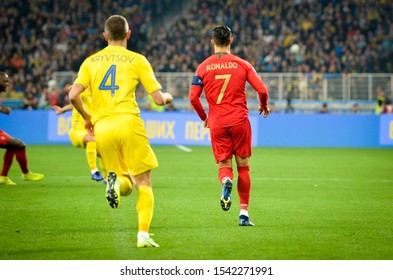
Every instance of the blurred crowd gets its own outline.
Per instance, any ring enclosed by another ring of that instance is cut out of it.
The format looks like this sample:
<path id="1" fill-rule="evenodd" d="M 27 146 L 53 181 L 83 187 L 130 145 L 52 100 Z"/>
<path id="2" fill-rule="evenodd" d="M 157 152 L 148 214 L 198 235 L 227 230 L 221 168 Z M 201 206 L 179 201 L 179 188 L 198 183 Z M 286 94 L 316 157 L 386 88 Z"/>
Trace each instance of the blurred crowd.
<path id="1" fill-rule="evenodd" d="M 122 14 L 128 19 L 132 33 L 128 48 L 144 54 L 152 64 L 155 72 L 194 72 L 198 64 L 211 54 L 210 34 L 212 27 L 218 24 L 227 24 L 232 30 L 235 38 L 232 51 L 252 63 L 257 72 L 328 73 L 393 73 L 393 0 L 292 0 L 247 0 L 203 0 L 183 1 L 184 11 L 174 17 L 165 17 L 168 13 L 168 7 L 178 1 L 163 0 L 159 1 L 147 0 L 134 1 L 128 0 L 71 0 L 67 1 L 43 0 L 20 1 L 12 0 L 4 0 L 0 8 L 0 71 L 8 72 L 13 82 L 12 93 L 23 93 L 25 100 L 24 108 L 46 108 L 53 104 L 62 105 L 67 102 L 67 88 L 58 88 L 50 85 L 49 81 L 53 80 L 53 71 L 72 71 L 77 72 L 82 61 L 89 55 L 106 45 L 101 36 L 104 20 L 111 14 Z M 9 97 L 14 97 L 11 92 Z"/>
<path id="2" fill-rule="evenodd" d="M 194 71 L 196 65 L 211 53 L 210 34 L 212 27 L 220 23 L 226 23 L 232 30 L 235 38 L 233 52 L 253 63 L 257 72 L 300 72 L 309 73 L 313 71 L 324 73 L 393 73 L 393 1 L 387 0 L 328 1 L 322 0 L 270 0 L 262 1 L 256 0 L 242 1 L 220 0 L 202 0 L 193 2 L 188 12 L 183 13 L 169 28 L 163 27 L 154 35 L 154 40 L 146 46 L 146 52 L 158 71 Z"/>
<path id="3" fill-rule="evenodd" d="M 61 106 L 67 102 L 67 88 L 61 88 L 55 84 L 50 87 L 50 80 L 53 84 L 53 73 L 57 71 L 78 71 L 80 65 L 85 58 L 99 49 L 106 45 L 102 37 L 103 25 L 108 16 L 119 13 L 127 18 L 132 29 L 132 37 L 129 43 L 129 48 L 138 51 L 142 50 L 144 45 L 150 40 L 154 30 L 151 18 L 162 14 L 162 10 L 168 1 L 164 0 L 154 1 L 150 0 L 140 1 L 123 0 L 119 1 L 105 0 L 100 1 L 90 0 L 71 0 L 67 1 L 45 0 L 32 0 L 28 1 L 10 0 L 4 0 L 0 6 L 0 70 L 9 74 L 12 84 L 8 93 L 9 98 L 23 99 L 23 107 L 27 109 L 44 108 L 54 104 Z"/>

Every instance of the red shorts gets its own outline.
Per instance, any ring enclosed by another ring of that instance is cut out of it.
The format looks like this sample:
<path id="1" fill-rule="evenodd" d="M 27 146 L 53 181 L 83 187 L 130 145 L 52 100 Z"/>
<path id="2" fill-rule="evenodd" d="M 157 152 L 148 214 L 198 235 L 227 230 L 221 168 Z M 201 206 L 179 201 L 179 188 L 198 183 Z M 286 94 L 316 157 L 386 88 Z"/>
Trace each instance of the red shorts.
<path id="1" fill-rule="evenodd" d="M 236 126 L 217 129 L 210 129 L 211 140 L 213 152 L 215 159 L 217 163 L 227 159 L 231 159 L 234 154 L 241 157 L 250 157 L 252 152 L 252 134 L 251 127 L 249 119 L 246 119 L 244 122 Z"/>
<path id="2" fill-rule="evenodd" d="M 0 144 L 1 146 L 6 145 L 11 137 L 11 136 L 7 134 L 7 133 L 2 130 L 0 130 Z"/>

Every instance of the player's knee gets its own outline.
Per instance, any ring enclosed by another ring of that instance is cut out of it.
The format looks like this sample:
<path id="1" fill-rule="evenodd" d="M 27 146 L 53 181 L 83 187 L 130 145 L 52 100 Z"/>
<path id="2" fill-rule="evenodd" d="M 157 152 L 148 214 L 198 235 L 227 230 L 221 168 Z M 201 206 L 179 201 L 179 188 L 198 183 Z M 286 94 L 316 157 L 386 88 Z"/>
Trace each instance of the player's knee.
<path id="1" fill-rule="evenodd" d="M 144 172 L 135 176 L 136 184 L 138 186 L 151 186 L 151 178 L 150 174 L 151 174 L 150 170 L 145 172 Z"/>
<path id="2" fill-rule="evenodd" d="M 11 147 L 11 148 L 19 150 L 22 150 L 26 148 L 26 147 L 23 141 L 20 140 L 16 138 L 11 138 L 9 142 L 8 143 Z"/>
<path id="3" fill-rule="evenodd" d="M 249 157 L 244 157 L 236 156 L 236 163 L 238 167 L 241 166 L 249 166 Z"/>

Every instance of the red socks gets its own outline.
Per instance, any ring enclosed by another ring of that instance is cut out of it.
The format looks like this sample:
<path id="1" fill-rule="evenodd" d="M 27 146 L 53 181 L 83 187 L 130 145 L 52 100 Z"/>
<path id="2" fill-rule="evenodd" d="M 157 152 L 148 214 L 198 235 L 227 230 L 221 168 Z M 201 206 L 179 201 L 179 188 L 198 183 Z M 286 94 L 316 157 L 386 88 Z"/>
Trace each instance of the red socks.
<path id="1" fill-rule="evenodd" d="M 239 197 L 240 203 L 240 208 L 247 211 L 250 198 L 251 181 L 250 177 L 249 166 L 240 166 L 242 167 L 237 167 L 238 174 L 238 178 L 237 189 Z M 228 167 L 223 167 L 221 168 L 220 168 L 218 173 L 218 177 L 221 183 L 224 178 L 227 177 L 232 180 L 234 176 L 232 168 Z"/>
<path id="2" fill-rule="evenodd" d="M 8 176 L 8 172 L 12 164 L 15 153 L 15 150 L 8 150 L 8 148 L 4 154 L 3 167 L 2 166 L 1 176 Z"/>
<path id="3" fill-rule="evenodd" d="M 232 181 L 234 176 L 233 173 L 233 171 L 231 167 L 221 167 L 219 170 L 218 174 L 218 178 L 221 184 L 222 184 L 222 180 L 226 177 L 230 179 Z"/>
<path id="4" fill-rule="evenodd" d="M 16 160 L 17 160 L 19 164 L 23 174 L 29 173 L 28 172 L 27 162 L 26 149 L 22 149 L 24 150 L 17 150 L 15 153 Z"/>
<path id="5" fill-rule="evenodd" d="M 250 177 L 249 166 L 242 166 L 237 168 L 238 172 L 238 184 L 237 188 L 240 202 L 240 208 L 247 211 L 250 198 L 251 181 Z"/>
<path id="6" fill-rule="evenodd" d="M 20 150 L 8 150 L 8 148 L 4 154 L 3 168 L 2 166 L 1 176 L 8 176 L 8 172 L 12 164 L 14 156 L 14 154 L 18 162 L 23 173 L 24 174 L 28 173 L 27 162 L 26 149 Z"/>

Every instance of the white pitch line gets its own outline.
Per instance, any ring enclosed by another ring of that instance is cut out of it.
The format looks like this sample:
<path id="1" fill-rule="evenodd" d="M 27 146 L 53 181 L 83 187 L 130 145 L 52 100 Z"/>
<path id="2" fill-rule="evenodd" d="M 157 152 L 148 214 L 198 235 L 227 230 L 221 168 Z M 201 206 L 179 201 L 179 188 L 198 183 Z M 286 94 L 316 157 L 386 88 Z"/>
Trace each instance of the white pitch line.
<path id="1" fill-rule="evenodd" d="M 177 148 L 185 152 L 192 152 L 192 149 L 189 148 L 182 145 L 176 145 Z"/>
<path id="2" fill-rule="evenodd" d="M 393 183 L 393 178 L 392 180 L 386 179 L 368 179 L 370 180 L 359 179 L 333 178 L 259 178 L 255 178 L 251 177 L 251 180 L 260 181 L 321 181 L 342 182 L 358 182 L 358 181 L 374 183 Z M 158 179 L 168 180 L 166 179 L 181 180 L 215 180 L 218 178 L 212 177 L 182 177 L 162 176 L 153 176 Z"/>

